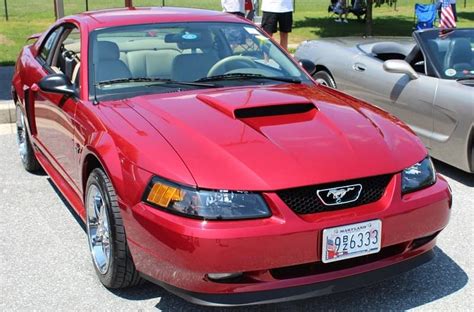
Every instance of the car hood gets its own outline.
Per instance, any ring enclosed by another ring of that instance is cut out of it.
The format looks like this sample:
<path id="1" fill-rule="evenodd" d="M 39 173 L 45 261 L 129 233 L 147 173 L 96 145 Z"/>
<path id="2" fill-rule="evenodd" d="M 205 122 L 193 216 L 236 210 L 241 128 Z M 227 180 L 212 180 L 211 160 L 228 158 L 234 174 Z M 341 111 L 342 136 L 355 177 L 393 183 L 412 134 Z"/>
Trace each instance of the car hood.
<path id="1" fill-rule="evenodd" d="M 408 127 L 391 115 L 337 91 L 318 86 L 295 85 L 259 86 L 232 88 L 142 96 L 124 100 L 155 128 L 171 144 L 190 171 L 198 187 L 216 189 L 265 191 L 344 180 L 362 177 L 398 172 L 424 158 L 427 153 L 421 142 Z M 160 161 L 160 155 L 156 155 L 156 162 Z"/>

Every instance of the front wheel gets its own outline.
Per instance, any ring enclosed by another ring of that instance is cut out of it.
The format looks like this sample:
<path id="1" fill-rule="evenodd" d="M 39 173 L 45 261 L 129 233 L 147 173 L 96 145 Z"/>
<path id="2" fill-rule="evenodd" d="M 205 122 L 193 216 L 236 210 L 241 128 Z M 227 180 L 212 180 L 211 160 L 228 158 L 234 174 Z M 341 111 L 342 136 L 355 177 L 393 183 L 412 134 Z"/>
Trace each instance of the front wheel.
<path id="1" fill-rule="evenodd" d="M 336 84 L 334 80 L 330 74 L 326 71 L 322 70 L 323 71 L 319 71 L 314 74 L 313 77 L 319 84 L 330 87 L 335 89 L 336 88 Z"/>
<path id="2" fill-rule="evenodd" d="M 35 155 L 28 132 L 26 125 L 25 117 L 19 105 L 16 105 L 16 118 L 17 136 L 17 140 L 18 148 L 22 163 L 23 167 L 29 172 L 36 172 L 40 170 L 41 166 L 38 161 Z"/>
<path id="3" fill-rule="evenodd" d="M 96 168 L 90 174 L 87 182 L 85 199 L 86 217 L 86 224 L 89 246 L 95 270 L 100 280 L 105 287 L 110 288 L 123 288 L 135 286 L 142 281 L 136 269 L 128 247 L 125 231 L 115 191 L 111 182 L 103 170 Z"/>

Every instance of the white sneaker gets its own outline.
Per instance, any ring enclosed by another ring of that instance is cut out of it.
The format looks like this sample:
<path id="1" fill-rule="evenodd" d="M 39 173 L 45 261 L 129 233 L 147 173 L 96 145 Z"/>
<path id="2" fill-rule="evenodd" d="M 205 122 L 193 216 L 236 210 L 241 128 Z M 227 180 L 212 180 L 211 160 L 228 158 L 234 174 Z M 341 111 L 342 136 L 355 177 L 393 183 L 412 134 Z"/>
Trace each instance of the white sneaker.
<path id="1" fill-rule="evenodd" d="M 334 21 L 338 23 L 342 22 L 343 21 L 339 18 Z"/>
<path id="2" fill-rule="evenodd" d="M 348 20 L 346 19 L 343 20 L 344 23 L 348 23 Z"/>

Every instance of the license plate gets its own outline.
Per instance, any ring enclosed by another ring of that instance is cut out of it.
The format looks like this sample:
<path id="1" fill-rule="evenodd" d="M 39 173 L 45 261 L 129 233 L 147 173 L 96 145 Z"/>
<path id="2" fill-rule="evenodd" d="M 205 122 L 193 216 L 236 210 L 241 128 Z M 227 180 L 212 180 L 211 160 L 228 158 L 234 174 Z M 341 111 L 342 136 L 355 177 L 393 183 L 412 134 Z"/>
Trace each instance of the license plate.
<path id="1" fill-rule="evenodd" d="M 380 220 L 373 220 L 365 222 L 342 226 L 325 229 L 323 231 L 322 262 L 327 263 L 361 256 L 379 252 L 381 248 L 382 224 Z"/>

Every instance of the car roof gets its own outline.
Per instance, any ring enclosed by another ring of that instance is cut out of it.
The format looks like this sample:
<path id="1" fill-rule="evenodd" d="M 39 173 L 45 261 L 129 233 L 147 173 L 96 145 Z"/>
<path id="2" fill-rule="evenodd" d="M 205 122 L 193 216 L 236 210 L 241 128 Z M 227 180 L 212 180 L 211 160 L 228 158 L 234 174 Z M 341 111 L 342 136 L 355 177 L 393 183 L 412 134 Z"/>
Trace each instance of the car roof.
<path id="1" fill-rule="evenodd" d="M 198 9 L 171 7 L 135 7 L 131 8 L 122 8 L 102 10 L 86 12 L 71 16 L 66 17 L 61 20 L 66 21 L 76 20 L 82 25 L 87 25 L 90 31 L 97 28 L 131 25 L 139 24 L 181 22 L 232 22 L 249 23 L 244 19 L 232 14 L 217 11 Z"/>

